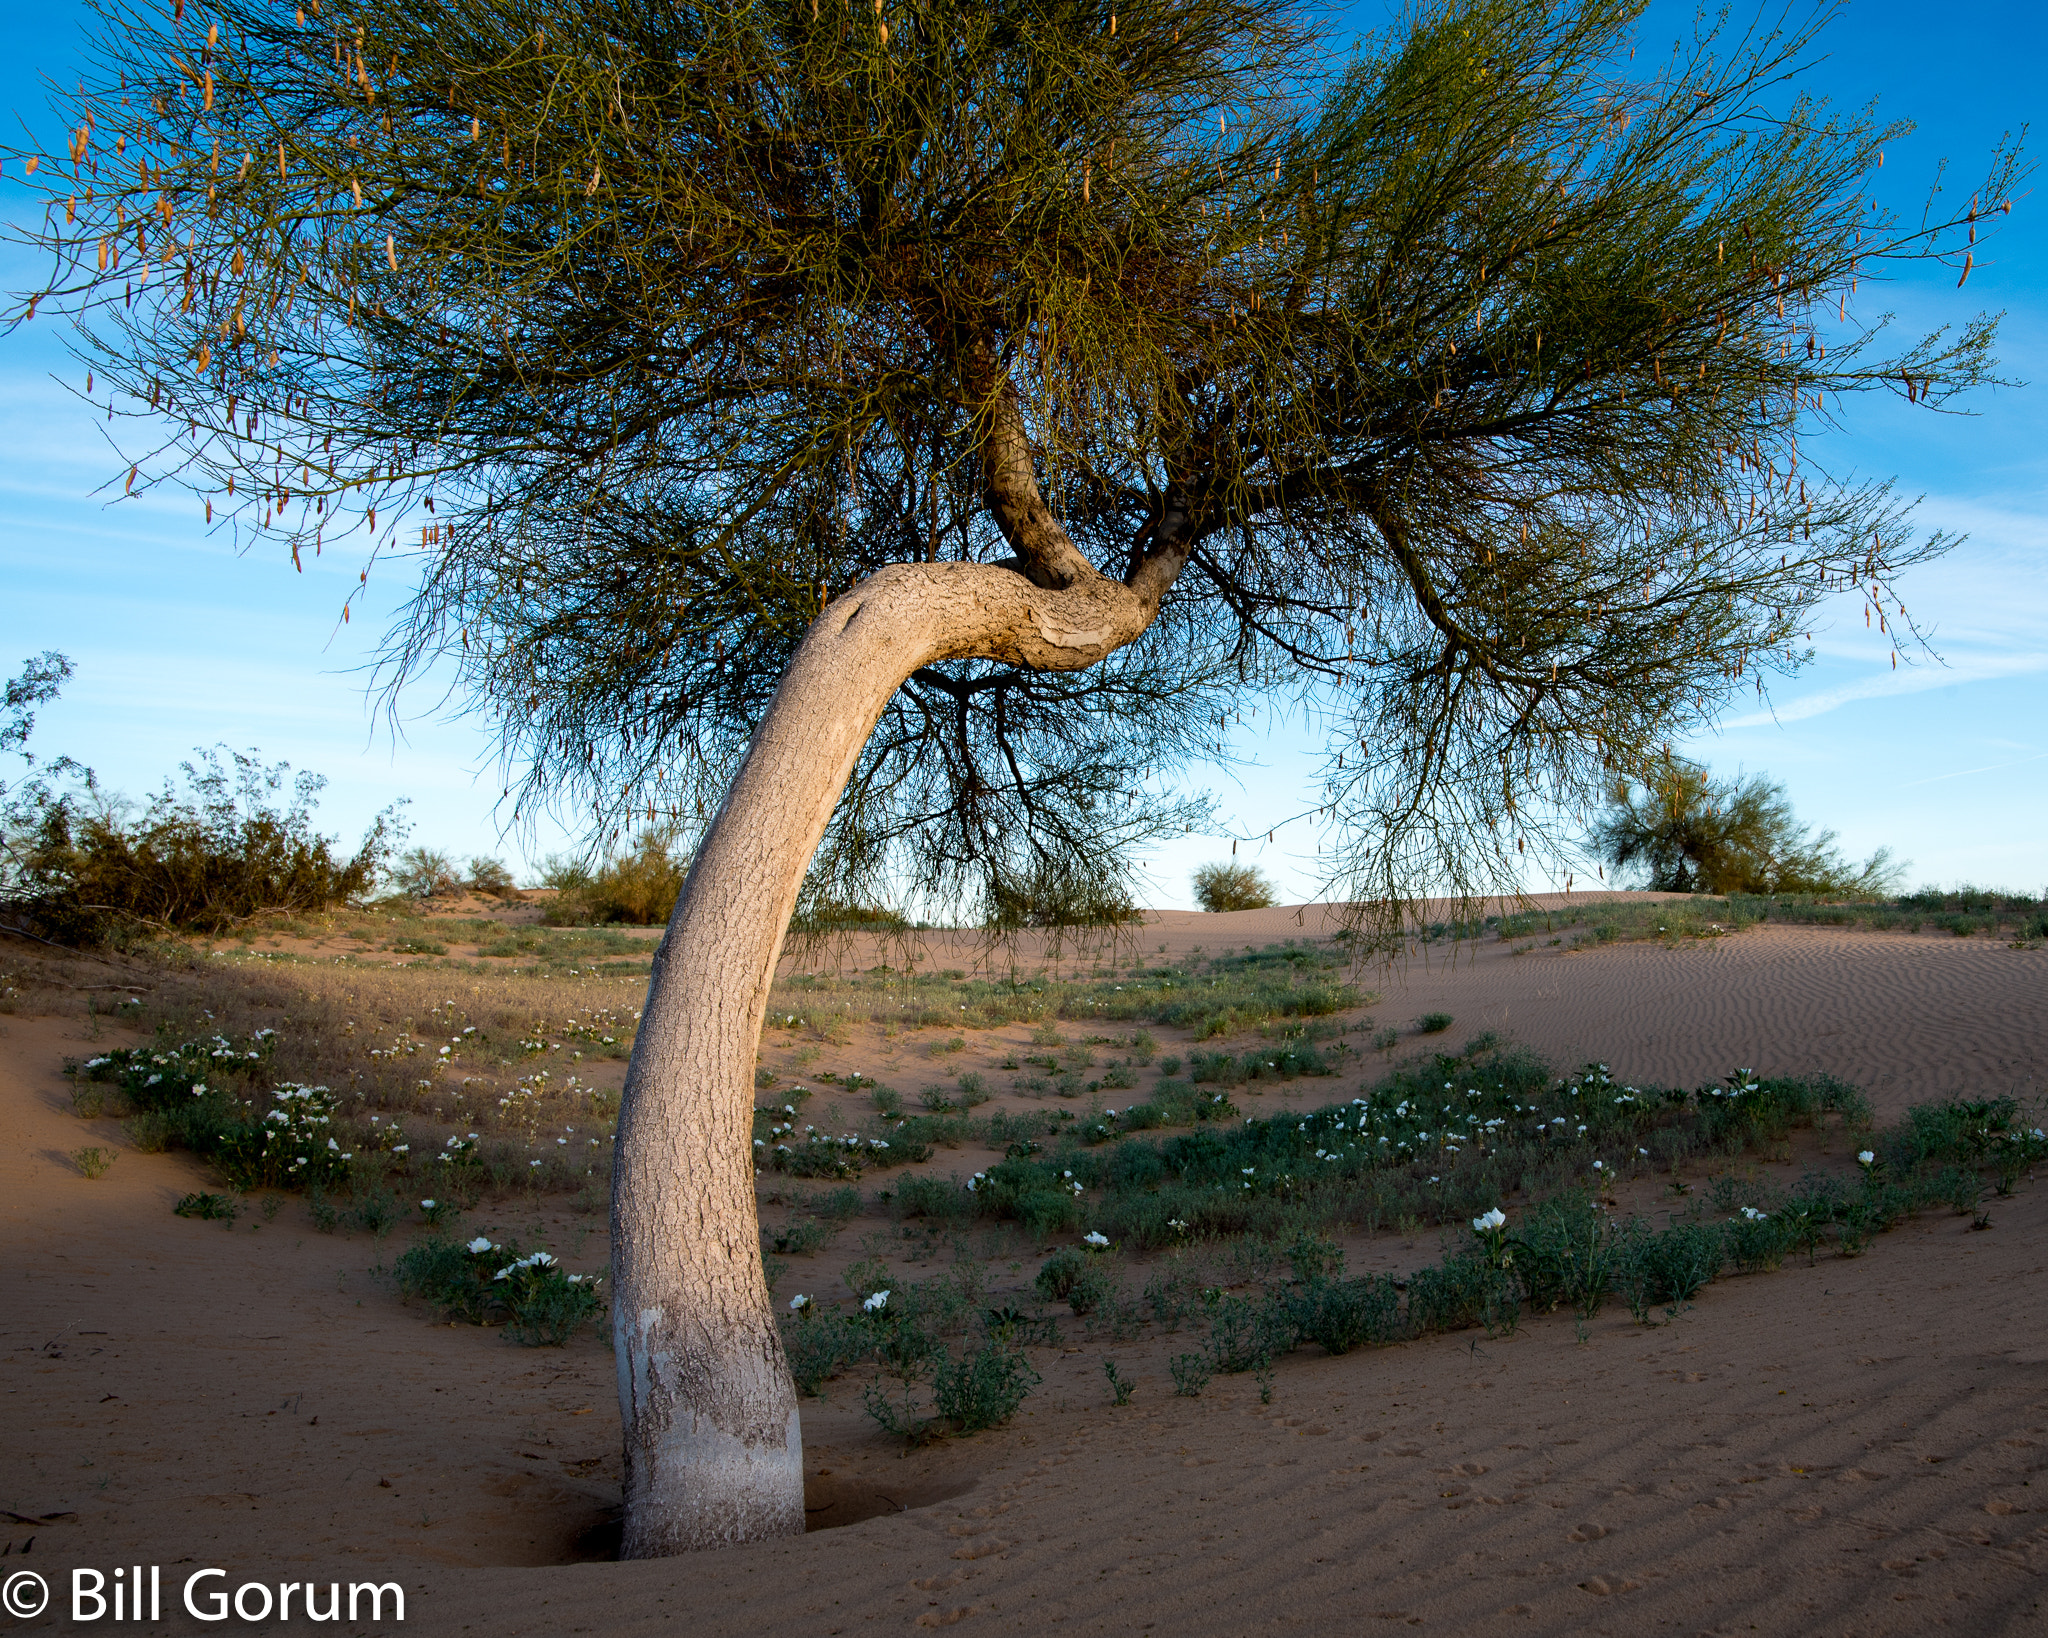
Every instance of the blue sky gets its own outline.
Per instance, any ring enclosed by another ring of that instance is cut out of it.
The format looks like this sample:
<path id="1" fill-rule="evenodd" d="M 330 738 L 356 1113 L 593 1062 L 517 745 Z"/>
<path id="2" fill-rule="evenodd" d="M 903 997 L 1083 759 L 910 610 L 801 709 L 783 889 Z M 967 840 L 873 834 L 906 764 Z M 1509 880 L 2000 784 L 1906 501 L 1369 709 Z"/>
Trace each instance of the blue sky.
<path id="1" fill-rule="evenodd" d="M 27 654 L 55 647 L 78 662 L 78 676 L 38 727 L 38 748 L 75 755 L 131 794 L 150 789 L 198 744 L 250 746 L 329 776 L 322 820 L 351 840 L 387 802 L 408 796 L 416 840 L 464 855 L 489 852 L 521 868 L 575 840 L 560 827 L 502 836 L 490 743 L 431 690 L 414 691 L 394 721 L 366 694 L 364 670 L 378 632 L 406 588 L 388 567 L 345 628 L 338 611 L 360 563 L 338 554 L 295 572 L 267 548 L 239 557 L 187 501 L 146 499 L 110 506 L 96 491 L 126 470 L 95 418 L 78 403 L 55 327 L 42 320 L 0 343 L 0 667 L 12 674 Z M 2048 430 L 2048 202 L 2031 182 L 1961 292 L 1938 268 L 1904 277 L 1876 298 L 1909 337 L 1987 310 L 2006 314 L 1999 350 L 2006 375 L 2043 385 L 1978 394 L 1972 418 L 1936 416 L 1886 402 L 1857 408 L 1846 430 L 1805 448 L 1837 468 L 1897 479 L 1924 529 L 1969 533 L 1968 545 L 1902 583 L 1906 603 L 1940 653 L 1891 670 L 1889 647 L 1847 602 L 1817 628 L 1815 665 L 1774 691 L 1769 708 L 1740 712 L 1685 748 L 1721 772 L 1762 771 L 1785 783 L 1801 816 L 1835 830 L 1856 857 L 1884 844 L 1911 861 L 1915 883 L 1983 882 L 2040 891 L 2048 882 Z M 1842 105 L 1877 98 L 1881 115 L 1916 119 L 1920 129 L 1889 147 L 1880 183 L 1889 204 L 1911 218 L 1944 156 L 1965 192 L 1995 143 L 2035 115 L 2048 14 L 2030 5 L 1863 0 L 1828 28 L 1817 86 Z M 1252 836 L 1313 803 L 1314 748 L 1293 725 L 1268 731 L 1265 709 L 1236 745 L 1256 765 L 1210 779 L 1240 834 Z M 8 107 L 40 121 L 39 73 L 65 74 L 76 59 L 80 8 L 68 0 L 17 16 L 0 82 Z M 1295 898 L 1317 880 L 1312 833 L 1302 825 L 1243 848 Z M 1150 903 L 1185 906 L 1193 867 L 1230 851 L 1228 841 L 1192 836 L 1152 859 Z M 1690 23 L 1691 8 L 1657 4 L 1643 29 L 1643 61 L 1660 53 Z"/>

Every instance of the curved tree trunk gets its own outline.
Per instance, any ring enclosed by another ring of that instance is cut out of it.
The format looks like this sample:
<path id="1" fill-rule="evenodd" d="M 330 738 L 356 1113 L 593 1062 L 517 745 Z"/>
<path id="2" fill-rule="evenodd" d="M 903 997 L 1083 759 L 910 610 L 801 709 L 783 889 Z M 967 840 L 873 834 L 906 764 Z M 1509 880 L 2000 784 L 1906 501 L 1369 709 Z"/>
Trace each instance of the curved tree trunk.
<path id="1" fill-rule="evenodd" d="M 772 977 L 803 878 L 842 790 L 891 695 L 917 666 L 976 655 L 1047 670 L 1082 669 L 1136 638 L 1150 624 L 1182 558 L 1164 550 L 1141 562 L 1128 587 L 1089 568 L 1040 506 L 1011 535 L 1030 551 L 1039 585 L 1012 567 L 954 563 L 889 566 L 829 605 L 808 632 L 697 855 L 656 958 L 620 1112 L 612 1205 L 612 1314 L 625 1445 L 625 1557 L 649 1557 L 803 1531 L 802 1461 L 798 1412 L 761 1266 L 751 1141 L 754 1063 Z"/>

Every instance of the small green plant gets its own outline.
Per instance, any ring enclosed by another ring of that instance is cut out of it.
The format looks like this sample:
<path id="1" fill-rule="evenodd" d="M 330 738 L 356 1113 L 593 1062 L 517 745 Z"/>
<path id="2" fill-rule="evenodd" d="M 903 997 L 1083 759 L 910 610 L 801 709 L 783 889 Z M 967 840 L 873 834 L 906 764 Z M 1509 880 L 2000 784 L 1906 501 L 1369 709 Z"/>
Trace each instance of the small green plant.
<path id="1" fill-rule="evenodd" d="M 1423 1034 L 1433 1034 L 1445 1032 L 1453 1025 L 1454 1019 L 1451 1014 L 1440 1012 L 1432 1012 L 1422 1015 L 1417 1021 L 1417 1031 Z"/>
<path id="2" fill-rule="evenodd" d="M 1073 1313 L 1078 1317 L 1094 1313 L 1112 1301 L 1115 1295 L 1115 1285 L 1101 1269 L 1089 1265 L 1074 1279 L 1066 1293 L 1066 1299 Z"/>
<path id="3" fill-rule="evenodd" d="M 1208 1352 L 1216 1370 L 1224 1374 L 1240 1374 L 1265 1368 L 1277 1354 L 1292 1350 L 1297 1335 L 1282 1303 L 1271 1298 L 1259 1305 L 1241 1297 L 1223 1296 L 1212 1308 Z"/>
<path id="4" fill-rule="evenodd" d="M 1049 1301 L 1065 1300 L 1076 1284 L 1087 1272 L 1086 1262 L 1079 1252 L 1069 1246 L 1055 1252 L 1042 1266 L 1034 1281 L 1034 1286 L 1040 1296 Z"/>
<path id="5" fill-rule="evenodd" d="M 1198 1397 L 1211 1380 L 1213 1367 L 1210 1357 L 1205 1353 L 1185 1352 L 1172 1357 L 1169 1366 L 1176 1396 L 1192 1398 Z"/>
<path id="6" fill-rule="evenodd" d="M 1119 1371 L 1117 1363 L 1113 1358 L 1103 1358 L 1102 1368 L 1113 1396 L 1112 1403 L 1118 1407 L 1130 1404 L 1134 1385 L 1133 1379 L 1123 1376 Z"/>
<path id="7" fill-rule="evenodd" d="M 1285 1249 L 1296 1280 L 1306 1285 L 1330 1279 L 1342 1278 L 1346 1255 L 1331 1235 L 1302 1229 Z"/>
<path id="8" fill-rule="evenodd" d="M 389 1191 L 381 1189 L 358 1196 L 352 1203 L 346 1215 L 351 1226 L 362 1230 L 381 1240 L 388 1235 L 403 1214 L 403 1209 Z"/>
<path id="9" fill-rule="evenodd" d="M 97 1146 L 89 1146 L 73 1151 L 70 1157 L 82 1176 L 89 1179 L 97 1179 L 105 1174 L 118 1156 L 117 1151 Z"/>
<path id="10" fill-rule="evenodd" d="M 194 1192 L 182 1196 L 173 1207 L 174 1214 L 192 1219 L 233 1221 L 239 1213 L 240 1203 L 230 1196 L 216 1193 Z"/>
<path id="11" fill-rule="evenodd" d="M 1053 1317 L 1027 1315 L 1013 1306 L 985 1310 L 981 1319 L 984 1333 L 991 1340 L 1013 1346 L 1034 1345 L 1050 1347 L 1059 1346 L 1059 1333 Z"/>
<path id="12" fill-rule="evenodd" d="M 977 1072 L 965 1072 L 957 1078 L 957 1102 L 962 1109 L 971 1109 L 988 1102 L 991 1096 L 986 1085 L 985 1077 Z"/>
<path id="13" fill-rule="evenodd" d="M 998 1427 L 1010 1419 L 1042 1378 L 1016 1348 L 994 1341 L 956 1361 L 949 1357 L 935 1372 L 933 1386 L 934 1408 L 962 1434 Z"/>
<path id="14" fill-rule="evenodd" d="M 868 1258 L 849 1265 L 842 1275 L 843 1281 L 854 1296 L 865 1301 L 888 1288 L 891 1277 L 885 1264 L 878 1258 Z"/>
<path id="15" fill-rule="evenodd" d="M 1286 1313 L 1299 1337 L 1318 1344 L 1331 1354 L 1342 1354 L 1363 1343 L 1384 1344 L 1401 1339 L 1400 1295 L 1390 1275 L 1377 1275 L 1351 1281 L 1319 1279 L 1289 1294 Z"/>
<path id="16" fill-rule="evenodd" d="M 1201 1275 L 1198 1269 L 1185 1265 L 1162 1270 L 1147 1281 L 1142 1298 L 1150 1309 L 1154 1320 L 1172 1331 L 1177 1331 L 1181 1323 L 1201 1308 Z"/>
<path id="17" fill-rule="evenodd" d="M 1401 1037 L 1397 1028 L 1385 1027 L 1372 1036 L 1372 1044 L 1374 1048 L 1383 1052 L 1392 1051 L 1398 1044 Z"/>
<path id="18" fill-rule="evenodd" d="M 830 1237 L 831 1229 L 827 1222 L 815 1217 L 804 1216 L 793 1218 L 781 1228 L 772 1232 L 772 1247 L 776 1253 L 807 1257 L 820 1249 Z"/>
<path id="19" fill-rule="evenodd" d="M 893 1119 L 899 1118 L 903 1115 L 904 1107 L 901 1095 L 895 1089 L 884 1086 L 877 1086 L 872 1093 L 874 1105 L 878 1113 L 886 1118 Z"/>
<path id="20" fill-rule="evenodd" d="M 870 1326 L 847 1317 L 822 1312 L 811 1298 L 799 1294 L 791 1302 L 791 1317 L 782 1330 L 785 1356 L 799 1394 L 808 1398 L 820 1397 L 825 1383 L 858 1360 L 874 1352 L 874 1333 Z"/>

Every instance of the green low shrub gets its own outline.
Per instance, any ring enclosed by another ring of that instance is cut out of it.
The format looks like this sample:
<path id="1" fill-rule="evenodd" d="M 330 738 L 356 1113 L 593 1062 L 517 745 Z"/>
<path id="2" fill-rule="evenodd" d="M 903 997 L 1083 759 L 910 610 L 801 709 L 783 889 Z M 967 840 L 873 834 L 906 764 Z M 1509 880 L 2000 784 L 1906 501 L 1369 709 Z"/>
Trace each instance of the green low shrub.
<path id="1" fill-rule="evenodd" d="M 1400 1293 L 1391 1276 L 1377 1275 L 1348 1281 L 1319 1278 L 1296 1288 L 1286 1298 L 1287 1314 L 1299 1338 L 1319 1344 L 1330 1354 L 1343 1354 L 1362 1344 L 1386 1344 L 1400 1339 L 1403 1334 Z"/>
<path id="2" fill-rule="evenodd" d="M 997 1427 L 1010 1420 L 1042 1378 L 1017 1349 L 994 1340 L 956 1360 L 949 1356 L 933 1375 L 933 1403 L 939 1415 L 949 1421 L 958 1433 L 971 1433 Z"/>
<path id="3" fill-rule="evenodd" d="M 444 1317 L 479 1325 L 503 1324 L 508 1338 L 528 1346 L 559 1346 L 605 1310 L 598 1277 L 568 1274 L 547 1251 L 521 1254 L 516 1243 L 497 1245 L 482 1236 L 462 1244 L 435 1237 L 412 1246 L 395 1260 L 393 1272 L 401 1292 L 432 1304 Z"/>

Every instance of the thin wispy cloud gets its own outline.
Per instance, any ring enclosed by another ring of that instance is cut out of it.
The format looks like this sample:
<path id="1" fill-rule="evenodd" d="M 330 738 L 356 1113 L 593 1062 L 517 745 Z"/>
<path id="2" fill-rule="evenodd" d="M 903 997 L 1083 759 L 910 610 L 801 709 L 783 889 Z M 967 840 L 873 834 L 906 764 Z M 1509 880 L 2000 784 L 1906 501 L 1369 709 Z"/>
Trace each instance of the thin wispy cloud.
<path id="1" fill-rule="evenodd" d="M 1818 716 L 1860 700 L 1907 695 L 1980 682 L 2048 672 L 2048 652 L 2003 658 L 1984 657 L 1965 664 L 1937 665 L 1925 662 L 1783 701 L 1770 707 L 1722 719 L 1718 726 L 1726 731 L 1794 722 Z"/>
<path id="2" fill-rule="evenodd" d="M 2035 755 L 2000 763 L 1965 769 L 1905 782 L 1899 788 L 1906 789 L 1997 771 L 2003 771 L 2048 758 L 2048 752 L 2042 752 Z"/>

